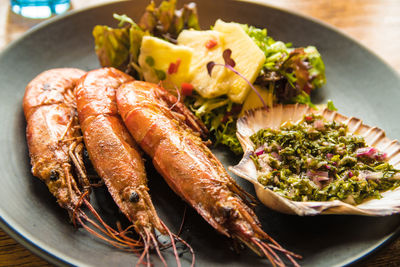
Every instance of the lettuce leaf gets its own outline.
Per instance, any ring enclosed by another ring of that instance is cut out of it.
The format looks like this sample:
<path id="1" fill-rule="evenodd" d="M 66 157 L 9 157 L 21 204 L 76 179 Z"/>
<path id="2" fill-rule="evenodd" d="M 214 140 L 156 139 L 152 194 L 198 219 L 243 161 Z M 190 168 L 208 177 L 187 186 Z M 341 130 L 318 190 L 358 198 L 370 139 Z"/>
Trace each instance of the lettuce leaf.
<path id="1" fill-rule="evenodd" d="M 210 137 L 214 144 L 214 146 L 221 144 L 226 146 L 237 155 L 243 154 L 242 148 L 236 136 L 236 123 L 241 107 L 240 105 L 235 105 L 232 101 L 225 97 L 209 99 L 204 98 L 199 95 L 193 95 L 185 98 L 185 104 L 193 111 L 196 116 L 202 120 L 210 132 Z"/>
<path id="2" fill-rule="evenodd" d="M 117 28 L 112 28 L 108 26 L 96 25 L 93 30 L 93 35 L 95 43 L 95 50 L 102 67 L 114 67 L 130 74 L 138 79 L 142 79 L 141 70 L 138 63 L 138 59 L 143 36 L 150 35 L 162 38 L 168 41 L 175 42 L 178 35 L 182 30 L 190 28 L 199 29 L 197 10 L 194 3 L 185 4 L 183 8 L 179 10 L 176 9 L 176 0 L 164 1 L 160 3 L 158 8 L 153 1 L 147 6 L 145 11 L 138 24 L 126 15 L 122 15 L 114 14 L 114 18 L 118 20 L 119 24 Z"/>
<path id="3" fill-rule="evenodd" d="M 112 27 L 98 25 L 93 28 L 93 35 L 95 42 L 95 51 L 102 67 L 114 67 L 130 74 L 138 79 L 142 78 L 140 68 L 138 64 L 138 60 L 142 38 L 150 33 L 144 31 L 130 18 L 125 15 L 114 14 L 114 18 L 120 21 L 118 26 L 121 28 L 110 28 Z"/>
<path id="4" fill-rule="evenodd" d="M 320 54 L 316 48 L 312 46 L 301 48 L 292 48 L 292 43 L 284 43 L 280 41 L 276 41 L 271 37 L 267 35 L 267 30 L 246 25 L 242 25 L 242 27 L 264 53 L 266 57 L 266 61 L 262 70 L 256 81 L 256 83 L 268 88 L 270 83 L 273 83 L 276 88 L 278 102 L 287 103 L 291 103 L 296 102 L 312 104 L 310 100 L 304 94 L 310 95 L 311 91 L 322 86 L 326 83 L 325 72 L 325 67 Z"/>
<path id="5" fill-rule="evenodd" d="M 102 66 L 113 66 L 121 69 L 126 68 L 129 60 L 130 41 L 129 38 L 129 29 L 125 28 L 119 29 L 114 29 L 106 26 L 96 25 L 93 30 L 93 36 L 95 40 L 95 51 Z"/>
<path id="6" fill-rule="evenodd" d="M 151 32 L 155 36 L 166 39 L 171 41 L 175 41 L 180 32 L 184 29 L 200 29 L 198 19 L 196 4 L 192 3 L 185 4 L 182 9 L 178 10 L 176 8 L 176 0 L 172 0 L 168 1 L 162 1 L 157 9 L 154 2 L 151 2 L 147 7 L 145 12 L 141 18 L 139 24 L 142 29 Z"/>

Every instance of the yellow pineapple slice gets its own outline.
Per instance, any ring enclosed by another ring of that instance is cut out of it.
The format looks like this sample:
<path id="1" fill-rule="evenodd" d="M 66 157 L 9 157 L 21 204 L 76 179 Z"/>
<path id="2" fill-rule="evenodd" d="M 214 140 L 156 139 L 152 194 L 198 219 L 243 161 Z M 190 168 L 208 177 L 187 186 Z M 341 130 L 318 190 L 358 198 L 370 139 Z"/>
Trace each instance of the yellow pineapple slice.
<path id="1" fill-rule="evenodd" d="M 182 83 L 189 82 L 191 79 L 189 72 L 190 65 L 192 60 L 193 50 L 189 47 L 175 45 L 156 37 L 148 36 L 144 36 L 142 42 L 140 50 L 140 55 L 138 61 L 141 68 L 142 68 L 144 79 L 149 82 L 158 83 L 161 79 L 163 82 L 163 86 L 168 89 L 173 90 L 176 88 L 180 89 Z"/>
<path id="2" fill-rule="evenodd" d="M 191 48 L 195 51 L 192 58 L 192 62 L 190 68 L 190 72 L 193 78 L 191 82 L 195 89 L 202 97 L 209 98 L 217 97 L 228 93 L 230 85 L 227 78 L 231 73 L 231 71 L 221 67 L 215 67 L 210 78 L 207 69 L 207 63 L 211 61 L 223 64 L 224 62 L 222 56 L 224 48 L 224 40 L 222 34 L 216 31 L 211 30 L 205 31 L 185 30 L 180 33 L 177 40 L 179 45 L 183 45 Z"/>
<path id="3" fill-rule="evenodd" d="M 178 44 L 192 48 L 194 52 L 190 69 L 190 74 L 193 76 L 191 82 L 197 92 L 202 96 L 206 98 L 211 98 L 226 94 L 234 102 L 239 103 L 243 103 L 250 89 L 250 87 L 243 78 L 235 74 L 229 69 L 219 66 L 215 66 L 210 77 L 207 71 L 207 63 L 212 61 L 220 64 L 224 64 L 223 55 L 223 50 L 230 49 L 232 52 L 231 58 L 237 63 L 234 68 L 246 78 L 249 82 L 253 83 L 258 75 L 265 61 L 265 55 L 245 32 L 239 24 L 235 23 L 226 23 L 221 20 L 217 20 L 213 30 L 206 31 L 184 30 L 178 37 Z M 213 46 L 208 45 L 211 41 L 215 42 Z"/>
<path id="4" fill-rule="evenodd" d="M 257 77 L 265 61 L 265 56 L 263 52 L 246 33 L 240 25 L 236 23 L 226 23 L 221 20 L 217 20 L 213 29 L 223 34 L 225 42 L 225 49 L 229 48 L 232 52 L 231 58 L 236 62 L 235 69 L 247 79 L 251 83 L 253 83 Z M 234 102 L 242 104 L 251 88 L 241 77 L 232 73 L 232 74 L 227 77 L 230 88 L 227 96 Z"/>

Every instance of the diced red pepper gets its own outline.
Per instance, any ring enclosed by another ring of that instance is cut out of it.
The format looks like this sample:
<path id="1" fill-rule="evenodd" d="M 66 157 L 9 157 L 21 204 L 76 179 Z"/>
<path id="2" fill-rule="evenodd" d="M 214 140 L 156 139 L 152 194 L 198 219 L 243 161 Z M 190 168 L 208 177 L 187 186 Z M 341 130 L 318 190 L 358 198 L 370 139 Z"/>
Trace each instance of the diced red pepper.
<path id="1" fill-rule="evenodd" d="M 194 88 L 192 84 L 188 83 L 182 83 L 181 85 L 182 93 L 184 96 L 188 96 L 192 95 L 193 91 Z"/>
<path id="2" fill-rule="evenodd" d="M 312 119 L 312 116 L 306 116 L 305 119 L 307 121 L 312 121 L 313 117 Z"/>
<path id="3" fill-rule="evenodd" d="M 175 63 L 173 63 L 171 62 L 168 68 L 167 74 L 168 72 L 169 76 L 170 74 L 174 73 L 175 67 Z"/>
<path id="4" fill-rule="evenodd" d="M 209 49 L 210 49 L 214 47 L 218 44 L 216 40 L 215 39 L 211 39 L 207 41 L 205 45 L 206 48 Z"/>
<path id="5" fill-rule="evenodd" d="M 175 73 L 178 72 L 178 69 L 180 65 L 181 61 L 181 60 L 182 59 L 178 58 L 175 64 L 176 68 L 175 66 Z"/>
<path id="6" fill-rule="evenodd" d="M 175 63 L 171 62 L 168 68 L 167 74 L 168 73 L 170 75 L 178 72 L 178 69 L 181 62 L 181 59 L 177 59 L 177 61 Z"/>

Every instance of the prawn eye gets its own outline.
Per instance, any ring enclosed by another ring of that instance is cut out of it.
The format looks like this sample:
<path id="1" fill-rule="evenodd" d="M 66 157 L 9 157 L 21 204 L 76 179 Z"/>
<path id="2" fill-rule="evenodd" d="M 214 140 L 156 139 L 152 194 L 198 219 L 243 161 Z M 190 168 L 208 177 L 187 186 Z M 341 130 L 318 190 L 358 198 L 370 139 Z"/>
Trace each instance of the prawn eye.
<path id="1" fill-rule="evenodd" d="M 57 172 L 53 170 L 50 172 L 50 180 L 53 181 L 57 181 L 59 179 L 59 175 L 58 172 Z"/>
<path id="2" fill-rule="evenodd" d="M 135 192 L 137 191 L 132 191 L 129 197 L 129 201 L 133 203 L 135 203 L 139 201 L 139 195 Z"/>

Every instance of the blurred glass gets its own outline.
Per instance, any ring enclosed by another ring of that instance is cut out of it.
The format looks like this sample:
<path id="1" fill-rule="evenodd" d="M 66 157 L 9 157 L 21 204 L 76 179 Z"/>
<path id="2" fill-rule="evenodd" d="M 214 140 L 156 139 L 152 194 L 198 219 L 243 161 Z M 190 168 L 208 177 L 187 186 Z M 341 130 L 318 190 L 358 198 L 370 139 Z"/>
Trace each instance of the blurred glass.
<path id="1" fill-rule="evenodd" d="M 70 7 L 70 0 L 10 0 L 11 10 L 15 13 L 23 16 L 29 18 L 39 19 L 48 18 L 54 15 L 62 14 L 67 11 Z"/>

